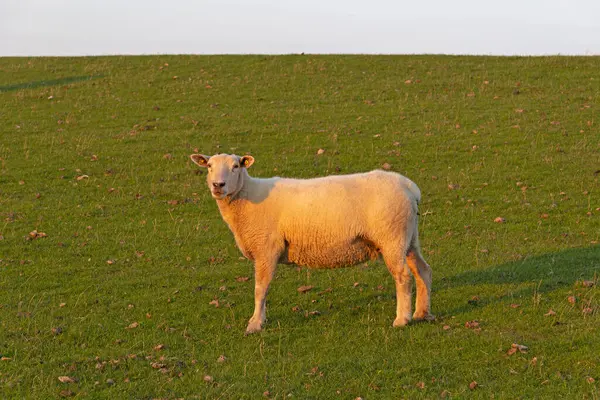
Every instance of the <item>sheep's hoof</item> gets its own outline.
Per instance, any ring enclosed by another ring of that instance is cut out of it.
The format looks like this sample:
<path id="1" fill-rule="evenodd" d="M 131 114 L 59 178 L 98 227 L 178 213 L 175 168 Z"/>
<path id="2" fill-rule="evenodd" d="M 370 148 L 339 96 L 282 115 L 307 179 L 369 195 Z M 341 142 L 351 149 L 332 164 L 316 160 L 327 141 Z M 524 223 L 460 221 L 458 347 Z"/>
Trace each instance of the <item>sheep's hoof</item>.
<path id="1" fill-rule="evenodd" d="M 393 327 L 401 327 L 405 326 L 410 322 L 410 318 L 406 317 L 402 317 L 404 318 L 396 318 L 393 323 Z"/>
<path id="2" fill-rule="evenodd" d="M 261 323 L 258 321 L 250 321 L 247 327 L 245 334 L 246 335 L 252 334 L 258 332 L 262 330 Z"/>
<path id="3" fill-rule="evenodd" d="M 413 319 L 416 321 L 435 321 L 436 317 L 432 314 L 428 312 L 422 313 L 418 313 L 417 315 L 416 311 L 414 315 L 413 314 Z"/>

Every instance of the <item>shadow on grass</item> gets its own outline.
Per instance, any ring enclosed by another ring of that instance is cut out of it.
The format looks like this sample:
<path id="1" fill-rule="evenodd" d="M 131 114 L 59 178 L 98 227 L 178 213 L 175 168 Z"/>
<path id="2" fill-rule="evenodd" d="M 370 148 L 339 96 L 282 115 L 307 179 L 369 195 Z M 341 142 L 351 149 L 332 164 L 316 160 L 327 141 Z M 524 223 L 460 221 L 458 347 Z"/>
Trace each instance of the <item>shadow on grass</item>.
<path id="1" fill-rule="evenodd" d="M 571 249 L 560 252 L 531 257 L 521 260 L 491 267 L 489 269 L 468 271 L 446 279 L 439 285 L 438 290 L 442 290 L 469 286 L 486 288 L 483 292 L 489 292 L 489 285 L 498 285 L 500 292 L 505 290 L 500 288 L 505 285 L 527 285 L 527 287 L 522 286 L 514 289 L 506 290 L 506 294 L 501 294 L 496 291 L 494 295 L 484 296 L 475 301 L 470 300 L 457 308 L 447 311 L 448 314 L 453 315 L 471 311 L 476 308 L 531 294 L 531 286 L 535 285 L 535 293 L 548 293 L 561 288 L 574 287 L 577 281 L 595 281 L 597 285 L 600 277 L 600 245 L 595 247 Z"/>
<path id="2" fill-rule="evenodd" d="M 578 280 L 593 280 L 596 275 L 600 275 L 600 245 L 595 247 L 571 249 L 556 253 L 550 253 L 492 267 L 486 270 L 478 270 L 468 271 L 454 276 L 447 279 L 444 286 L 449 287 L 484 284 L 517 284 L 529 282 L 541 282 L 541 287 L 551 290 L 560 286 L 571 285 Z"/>
<path id="3" fill-rule="evenodd" d="M 26 82 L 15 84 L 10 85 L 0 86 L 0 92 L 5 92 L 18 90 L 25 89 L 33 89 L 41 87 L 46 87 L 51 86 L 68 84 L 96 79 L 104 77 L 102 75 L 98 75 L 94 76 L 80 76 L 66 77 L 57 79 L 36 81 L 30 82 Z"/>

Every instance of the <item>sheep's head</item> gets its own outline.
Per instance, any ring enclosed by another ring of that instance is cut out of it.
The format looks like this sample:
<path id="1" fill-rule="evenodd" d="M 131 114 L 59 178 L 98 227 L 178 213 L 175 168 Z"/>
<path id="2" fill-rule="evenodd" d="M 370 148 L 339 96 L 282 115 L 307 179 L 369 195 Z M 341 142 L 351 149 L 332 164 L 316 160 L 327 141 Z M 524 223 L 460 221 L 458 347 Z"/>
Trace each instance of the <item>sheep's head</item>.
<path id="1" fill-rule="evenodd" d="M 243 182 L 241 177 L 243 169 L 248 168 L 254 163 L 254 157 L 247 155 L 242 157 L 235 155 L 221 154 L 210 156 L 199 154 L 193 154 L 190 157 L 195 164 L 208 169 L 207 179 L 207 183 L 213 198 L 220 200 L 224 198 L 228 195 L 238 193 Z"/>

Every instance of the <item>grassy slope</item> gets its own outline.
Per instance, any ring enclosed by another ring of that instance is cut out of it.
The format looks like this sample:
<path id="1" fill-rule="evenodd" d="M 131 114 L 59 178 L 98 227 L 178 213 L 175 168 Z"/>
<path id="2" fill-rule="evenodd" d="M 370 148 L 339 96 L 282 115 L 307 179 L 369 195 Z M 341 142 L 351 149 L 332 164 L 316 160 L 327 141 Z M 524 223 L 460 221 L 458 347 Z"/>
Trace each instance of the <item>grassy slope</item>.
<path id="1" fill-rule="evenodd" d="M 596 279 L 600 268 L 600 190 L 599 58 L 496 58 L 492 57 L 388 56 L 155 56 L 136 57 L 0 59 L 0 357 L 0 398 L 51 398 L 60 394 L 99 398 L 256 398 L 265 395 L 271 398 L 362 398 L 466 397 L 599 397 L 600 323 L 596 286 L 588 288 L 577 282 Z M 250 337 L 241 336 L 252 309 L 252 265 L 241 258 L 204 185 L 204 178 L 186 157 L 197 148 L 203 153 L 248 152 L 257 158 L 252 174 L 309 177 L 379 168 L 386 162 L 418 183 L 423 193 L 421 239 L 426 257 L 434 269 L 433 309 L 439 320 L 392 330 L 394 311 L 393 281 L 381 263 L 330 272 L 280 267 L 268 298 L 268 324 L 264 332 Z M 513 342 L 529 346 L 529 352 L 506 355 Z M 49 237 L 30 241 L 24 239 L 35 228 Z M 295 289 L 306 283 L 316 288 L 302 296 Z M 57 376 L 74 376 L 76 383 L 60 383 Z M 470 320 L 479 320 L 480 330 L 464 328 Z M 468 386 L 473 380 L 480 384 L 472 393 Z"/>

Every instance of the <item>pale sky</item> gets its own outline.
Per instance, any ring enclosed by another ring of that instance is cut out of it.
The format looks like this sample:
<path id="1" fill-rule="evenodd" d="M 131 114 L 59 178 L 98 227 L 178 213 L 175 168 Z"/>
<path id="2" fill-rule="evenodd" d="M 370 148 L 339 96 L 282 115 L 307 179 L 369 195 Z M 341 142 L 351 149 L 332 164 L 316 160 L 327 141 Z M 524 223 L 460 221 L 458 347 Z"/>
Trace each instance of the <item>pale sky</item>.
<path id="1" fill-rule="evenodd" d="M 0 56 L 140 54 L 240 54 L 257 53 L 268 54 L 311 53 L 432 54 L 537 55 L 559 54 L 570 55 L 600 54 L 600 0 L 361 0 L 76 0 L 0 0 Z"/>

